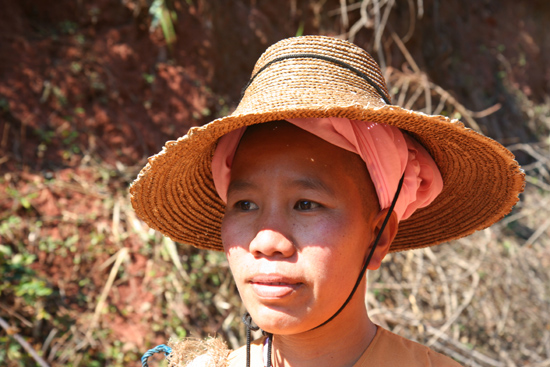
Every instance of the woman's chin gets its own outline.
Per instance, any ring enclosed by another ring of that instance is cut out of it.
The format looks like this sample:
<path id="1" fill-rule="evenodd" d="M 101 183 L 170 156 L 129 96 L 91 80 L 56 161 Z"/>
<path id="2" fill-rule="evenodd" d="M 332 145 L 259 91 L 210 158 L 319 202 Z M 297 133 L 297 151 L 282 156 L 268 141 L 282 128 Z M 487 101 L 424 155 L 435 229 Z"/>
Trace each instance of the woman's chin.
<path id="1" fill-rule="evenodd" d="M 315 327 L 315 325 L 309 327 L 307 319 L 302 316 L 288 313 L 282 310 L 279 310 L 266 307 L 261 307 L 250 314 L 255 324 L 259 326 L 263 331 L 277 335 L 290 335 L 302 333 Z"/>

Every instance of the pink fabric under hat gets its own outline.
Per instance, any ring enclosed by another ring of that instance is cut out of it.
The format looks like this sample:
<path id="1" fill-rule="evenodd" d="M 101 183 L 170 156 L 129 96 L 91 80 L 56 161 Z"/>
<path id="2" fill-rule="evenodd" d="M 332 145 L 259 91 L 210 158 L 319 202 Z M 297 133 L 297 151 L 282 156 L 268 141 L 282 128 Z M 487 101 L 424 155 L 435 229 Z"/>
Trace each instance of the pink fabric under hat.
<path id="1" fill-rule="evenodd" d="M 404 173 L 404 183 L 394 210 L 399 221 L 406 219 L 417 209 L 429 205 L 439 194 L 443 187 L 443 181 L 437 165 L 427 151 L 415 140 L 397 128 L 388 125 L 332 117 L 330 118 L 311 118 L 291 119 L 287 121 L 315 135 L 332 144 L 357 154 L 365 161 L 369 173 L 375 187 L 381 209 L 385 209 L 389 207 L 397 189 L 399 181 Z M 229 186 L 233 159 L 241 138 L 247 128 L 241 128 L 227 134 L 220 138 L 212 160 L 213 179 L 217 192 L 224 202 L 227 202 L 227 190 Z"/>

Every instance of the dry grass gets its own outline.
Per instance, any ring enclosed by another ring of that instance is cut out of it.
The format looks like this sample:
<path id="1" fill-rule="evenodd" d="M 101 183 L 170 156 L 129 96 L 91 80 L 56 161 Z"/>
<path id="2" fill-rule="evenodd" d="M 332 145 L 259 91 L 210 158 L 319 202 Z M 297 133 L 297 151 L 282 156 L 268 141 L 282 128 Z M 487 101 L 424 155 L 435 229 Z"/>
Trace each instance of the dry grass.
<path id="1" fill-rule="evenodd" d="M 469 237 L 430 249 L 391 255 L 385 262 L 381 271 L 370 275 L 371 289 L 368 299 L 372 314 L 376 321 L 400 334 L 423 343 L 451 356 L 466 366 L 544 366 L 550 364 L 550 278 L 548 270 L 550 263 L 550 237 L 548 233 L 548 215 L 550 200 L 550 191 L 541 196 L 537 188 L 529 187 L 526 194 L 515 212 L 499 224 Z M 527 239 L 522 239 L 513 229 L 517 225 L 531 233 Z"/>

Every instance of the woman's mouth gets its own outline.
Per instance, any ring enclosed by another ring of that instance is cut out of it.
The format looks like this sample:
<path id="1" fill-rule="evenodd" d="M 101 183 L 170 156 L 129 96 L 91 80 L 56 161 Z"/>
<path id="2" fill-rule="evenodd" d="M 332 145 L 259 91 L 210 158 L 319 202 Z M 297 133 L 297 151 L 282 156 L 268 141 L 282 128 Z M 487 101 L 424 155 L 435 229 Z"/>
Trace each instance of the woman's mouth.
<path id="1" fill-rule="evenodd" d="M 294 292 L 300 287 L 302 283 L 282 276 L 269 274 L 271 275 L 258 275 L 251 278 L 249 282 L 257 296 L 261 298 L 270 299 L 282 298 L 289 295 Z"/>

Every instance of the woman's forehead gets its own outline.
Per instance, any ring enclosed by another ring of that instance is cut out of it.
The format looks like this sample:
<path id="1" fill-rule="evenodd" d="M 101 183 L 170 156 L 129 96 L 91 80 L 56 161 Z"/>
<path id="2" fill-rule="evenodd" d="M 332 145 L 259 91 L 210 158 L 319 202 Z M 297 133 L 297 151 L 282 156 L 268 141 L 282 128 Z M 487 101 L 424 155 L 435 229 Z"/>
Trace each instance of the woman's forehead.
<path id="1" fill-rule="evenodd" d="M 345 167 L 349 165 L 350 161 L 362 162 L 359 156 L 336 146 L 286 121 L 276 121 L 252 126 L 247 128 L 240 142 L 235 156 L 235 160 L 242 159 L 245 154 L 248 161 L 265 160 L 271 157 L 286 160 L 293 159 L 305 159 L 310 161 L 312 165 L 321 168 L 334 165 L 340 167 Z M 354 168 L 364 167 L 364 164 L 360 163 Z"/>
<path id="2" fill-rule="evenodd" d="M 276 121 L 249 127 L 242 138 L 234 158 L 231 176 L 231 180 L 247 180 L 252 177 L 273 178 L 276 174 L 277 177 L 286 176 L 288 182 L 300 182 L 304 188 L 310 186 L 325 187 L 324 191 L 328 191 L 332 188 L 346 189 L 346 185 L 353 185 L 360 190 L 349 190 L 349 192 L 359 192 L 361 197 L 357 200 L 367 200 L 372 208 L 372 201 L 378 202 L 375 190 L 364 161 L 356 154 L 336 146 L 286 121 Z"/>

